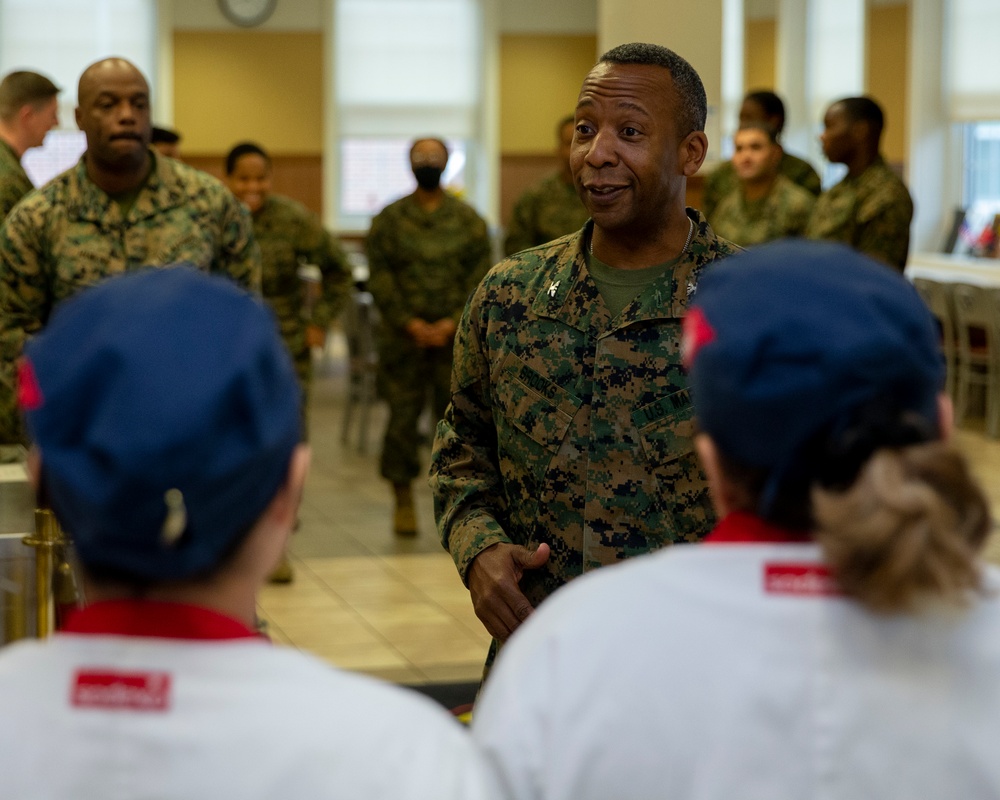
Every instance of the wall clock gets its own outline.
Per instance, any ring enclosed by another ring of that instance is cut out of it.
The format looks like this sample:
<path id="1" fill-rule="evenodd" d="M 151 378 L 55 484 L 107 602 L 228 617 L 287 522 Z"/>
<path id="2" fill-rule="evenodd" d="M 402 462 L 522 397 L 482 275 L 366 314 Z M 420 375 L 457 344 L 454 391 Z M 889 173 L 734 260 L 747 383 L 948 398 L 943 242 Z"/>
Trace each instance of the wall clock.
<path id="1" fill-rule="evenodd" d="M 268 19 L 274 11 L 278 0 L 217 0 L 219 9 L 228 20 L 237 25 L 244 27 L 251 27 L 259 25 Z"/>

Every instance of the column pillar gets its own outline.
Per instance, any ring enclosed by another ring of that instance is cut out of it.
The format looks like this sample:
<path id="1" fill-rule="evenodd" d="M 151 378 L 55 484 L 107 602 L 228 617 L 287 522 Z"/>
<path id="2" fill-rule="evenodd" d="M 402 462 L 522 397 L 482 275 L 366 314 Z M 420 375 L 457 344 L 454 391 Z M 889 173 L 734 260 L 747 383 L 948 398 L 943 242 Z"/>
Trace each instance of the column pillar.
<path id="1" fill-rule="evenodd" d="M 865 85 L 866 0 L 779 0 L 777 24 L 776 90 L 786 103 L 786 123 L 784 142 L 791 152 L 804 156 L 820 169 L 825 185 L 839 179 L 840 169 L 821 169 L 827 166 L 818 139 L 826 109 L 835 99 L 863 94 Z"/>
<path id="2" fill-rule="evenodd" d="M 173 0 L 156 0 L 156 71 L 153 88 L 155 92 L 152 102 L 155 120 L 165 125 L 173 126 L 174 122 L 174 57 L 173 40 L 175 17 Z"/>
<path id="3" fill-rule="evenodd" d="M 951 221 L 951 210 L 962 204 L 962 149 L 958 134 L 949 123 L 945 106 L 946 88 L 944 80 L 946 69 L 945 31 L 947 22 L 945 0 L 910 0 L 910 26 L 909 149 L 907 157 L 909 188 L 915 203 L 914 222 L 911 231 L 911 253 L 940 250 Z"/>
<path id="4" fill-rule="evenodd" d="M 335 38 L 335 25 L 337 0 L 331 0 L 322 4 L 323 68 L 323 106 L 322 139 L 323 144 L 322 165 L 322 192 L 323 224 L 329 229 L 337 229 L 339 224 L 338 214 L 339 202 L 339 151 L 340 133 L 337 114 Z"/>
<path id="5" fill-rule="evenodd" d="M 597 38 L 599 54 L 619 44 L 636 41 L 663 45 L 675 51 L 693 65 L 704 83 L 708 99 L 708 115 L 705 129 L 709 140 L 709 161 L 720 157 L 725 117 L 735 117 L 731 95 L 735 85 L 737 94 L 742 92 L 743 54 L 742 50 L 743 0 L 700 0 L 696 3 L 667 3 L 662 0 L 597 0 Z M 734 46 L 724 47 L 726 33 L 739 39 Z M 734 15 L 738 15 L 738 23 L 733 22 Z M 738 79 L 732 79 L 734 69 Z"/>

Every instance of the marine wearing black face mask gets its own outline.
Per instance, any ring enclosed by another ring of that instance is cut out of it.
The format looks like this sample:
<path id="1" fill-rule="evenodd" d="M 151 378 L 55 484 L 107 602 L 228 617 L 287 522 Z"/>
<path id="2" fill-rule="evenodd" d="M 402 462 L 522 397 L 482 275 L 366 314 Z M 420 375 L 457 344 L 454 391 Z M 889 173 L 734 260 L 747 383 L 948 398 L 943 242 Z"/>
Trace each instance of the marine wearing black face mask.
<path id="1" fill-rule="evenodd" d="M 436 420 L 442 416 L 449 401 L 453 337 L 466 299 L 490 266 L 491 247 L 486 224 L 472 208 L 441 187 L 441 177 L 449 158 L 446 144 L 436 137 L 415 140 L 410 153 L 410 165 L 418 185 L 413 193 L 390 204 L 373 219 L 367 242 L 370 272 L 370 288 L 382 317 L 379 332 L 380 390 L 391 408 L 380 465 L 381 474 L 393 487 L 395 499 L 393 531 L 402 537 L 417 534 L 411 484 L 422 472 L 417 422 L 428 401 Z"/>

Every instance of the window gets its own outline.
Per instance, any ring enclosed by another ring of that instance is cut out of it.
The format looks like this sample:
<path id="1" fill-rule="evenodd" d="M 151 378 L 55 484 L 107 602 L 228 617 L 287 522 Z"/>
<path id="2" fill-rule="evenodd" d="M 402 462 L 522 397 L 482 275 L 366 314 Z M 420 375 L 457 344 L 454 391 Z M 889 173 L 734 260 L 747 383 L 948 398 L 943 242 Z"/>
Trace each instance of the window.
<path id="1" fill-rule="evenodd" d="M 970 123 L 962 126 L 964 142 L 963 207 L 967 210 L 953 252 L 978 254 L 991 246 L 991 237 L 995 235 L 996 217 L 1000 212 L 1000 121 Z"/>
<path id="2" fill-rule="evenodd" d="M 73 112 L 75 108 L 77 83 L 82 71 L 93 62 L 112 55 L 120 55 L 135 63 L 154 87 L 156 13 L 155 0 L 0 0 L 0 74 L 16 69 L 38 71 L 52 79 L 62 90 L 59 96 L 60 126 L 65 129 L 75 128 Z"/>
<path id="3" fill-rule="evenodd" d="M 965 156 L 964 161 L 963 204 L 969 209 L 982 204 L 1000 204 L 1000 121 L 972 123 L 964 126 L 964 142 Z"/>
<path id="4" fill-rule="evenodd" d="M 22 159 L 22 165 L 29 178 L 36 187 L 42 186 L 54 177 L 77 163 L 86 149 L 86 137 L 82 131 L 51 130 L 46 136 L 42 147 L 27 150 Z"/>
<path id="5" fill-rule="evenodd" d="M 387 204 L 413 191 L 416 184 L 409 165 L 409 151 L 412 141 L 407 138 L 344 138 L 341 144 L 342 184 L 340 205 L 342 214 L 354 217 L 372 217 Z M 450 153 L 448 164 L 442 178 L 442 186 L 461 195 L 465 189 L 465 170 L 466 162 L 465 145 L 463 141 L 446 140 Z"/>
<path id="6" fill-rule="evenodd" d="M 482 17 L 478 0 L 337 0 L 335 34 L 337 124 L 339 129 L 338 227 L 363 228 L 384 204 L 412 191 L 415 184 L 407 162 L 411 139 L 426 135 L 441 136 L 448 141 L 452 154 L 442 182 L 461 191 L 474 191 L 479 187 L 471 163 L 480 127 Z"/>

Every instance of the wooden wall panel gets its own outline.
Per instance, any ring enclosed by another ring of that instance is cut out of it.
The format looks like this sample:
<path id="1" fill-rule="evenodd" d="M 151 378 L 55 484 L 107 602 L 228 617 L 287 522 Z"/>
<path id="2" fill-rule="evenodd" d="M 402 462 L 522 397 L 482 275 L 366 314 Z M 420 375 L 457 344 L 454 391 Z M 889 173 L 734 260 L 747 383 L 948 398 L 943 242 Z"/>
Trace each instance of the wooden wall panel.
<path id="1" fill-rule="evenodd" d="M 556 157 L 551 155 L 506 155 L 501 158 L 500 177 L 500 202 L 501 222 L 505 229 L 509 222 L 513 207 L 521 193 L 557 169 Z M 703 191 L 704 176 L 700 173 L 687 180 L 686 204 L 697 209 L 700 205 Z"/>
<path id="2" fill-rule="evenodd" d="M 296 199 L 318 214 L 322 215 L 322 157 L 318 156 L 272 156 L 273 174 L 273 191 Z M 500 181 L 500 203 L 502 224 L 506 227 L 516 200 L 527 189 L 557 169 L 556 157 L 552 155 L 508 155 L 501 158 Z M 190 165 L 203 170 L 220 179 L 224 178 L 224 155 L 192 155 L 184 154 L 183 160 Z M 702 175 L 698 175 L 688 180 L 687 203 L 697 208 L 701 198 Z M 342 237 L 354 241 L 358 232 L 342 232 Z"/>
<path id="3" fill-rule="evenodd" d="M 322 215 L 322 155 L 272 155 L 272 189 L 275 193 L 282 194 L 297 200 L 316 213 Z M 184 153 L 182 161 L 224 180 L 224 166 L 225 154 L 211 155 L 191 155 Z"/>

